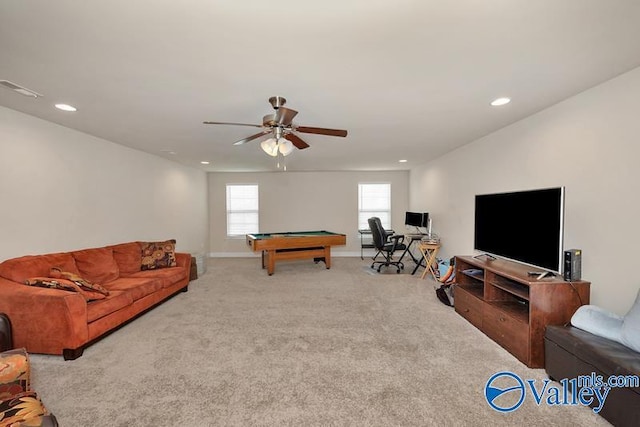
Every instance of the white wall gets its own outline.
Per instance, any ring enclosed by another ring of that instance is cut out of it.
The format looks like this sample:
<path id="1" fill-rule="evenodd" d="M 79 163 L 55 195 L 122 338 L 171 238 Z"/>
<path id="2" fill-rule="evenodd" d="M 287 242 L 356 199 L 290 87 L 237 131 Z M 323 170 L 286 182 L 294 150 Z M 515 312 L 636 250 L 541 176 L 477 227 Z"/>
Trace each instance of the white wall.
<path id="1" fill-rule="evenodd" d="M 560 186 L 565 186 L 565 249 L 578 248 L 583 249 L 582 278 L 591 282 L 591 303 L 624 315 L 635 299 L 640 283 L 635 271 L 638 260 L 637 245 L 640 237 L 640 67 L 521 121 L 463 147 L 422 167 L 410 171 L 410 205 L 412 209 L 429 211 L 433 217 L 434 231 L 440 234 L 443 244 L 442 252 L 445 256 L 473 253 L 474 199 L 475 194 Z"/>
<path id="2" fill-rule="evenodd" d="M 408 205 L 408 171 L 394 171 L 390 172 L 283 172 L 261 173 L 209 173 L 210 248 L 212 256 L 248 256 L 253 255 L 243 239 L 226 238 L 226 184 L 259 183 L 260 211 L 260 232 L 274 232 L 316 230 L 325 230 L 347 234 L 347 246 L 332 248 L 332 253 L 339 255 L 360 256 L 360 238 L 358 232 L 358 183 L 391 182 L 392 202 L 392 227 L 396 230 L 404 230 L 404 215 Z"/>
<path id="3" fill-rule="evenodd" d="M 122 146 L 5 108 L 0 108 L 0 260 L 28 254 L 37 254 L 100 246 L 127 241 L 177 238 L 177 250 L 206 252 L 208 241 L 207 181 L 205 172 Z"/>

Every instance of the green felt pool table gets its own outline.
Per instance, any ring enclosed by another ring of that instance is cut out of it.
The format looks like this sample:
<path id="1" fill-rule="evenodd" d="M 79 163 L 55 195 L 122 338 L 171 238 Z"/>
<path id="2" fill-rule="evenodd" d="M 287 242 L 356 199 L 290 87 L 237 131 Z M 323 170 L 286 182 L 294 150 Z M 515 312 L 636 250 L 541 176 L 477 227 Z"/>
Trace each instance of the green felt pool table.
<path id="1" fill-rule="evenodd" d="M 262 251 L 262 269 L 266 267 L 269 275 L 274 273 L 276 261 L 314 258 L 314 262 L 324 261 L 326 268 L 329 269 L 331 265 L 331 245 L 346 245 L 346 235 L 322 230 L 320 231 L 285 232 L 275 233 L 266 233 L 250 234 L 246 235 L 247 244 L 251 247 L 254 252 Z"/>

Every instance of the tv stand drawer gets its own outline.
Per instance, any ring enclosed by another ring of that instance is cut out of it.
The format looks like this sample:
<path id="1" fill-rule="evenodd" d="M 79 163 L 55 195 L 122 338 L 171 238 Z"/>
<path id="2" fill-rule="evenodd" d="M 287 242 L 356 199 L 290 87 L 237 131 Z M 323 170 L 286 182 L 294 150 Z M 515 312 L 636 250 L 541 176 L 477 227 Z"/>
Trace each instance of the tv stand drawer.
<path id="1" fill-rule="evenodd" d="M 479 299 L 467 291 L 461 286 L 456 286 L 454 293 L 455 303 L 454 302 L 455 311 L 457 312 L 472 324 L 478 328 L 482 328 L 483 307 L 484 303 Z"/>
<path id="2" fill-rule="evenodd" d="M 482 323 L 485 334 L 491 338 L 519 359 L 527 361 L 529 352 L 529 325 L 515 318 L 488 304 L 484 308 Z"/>

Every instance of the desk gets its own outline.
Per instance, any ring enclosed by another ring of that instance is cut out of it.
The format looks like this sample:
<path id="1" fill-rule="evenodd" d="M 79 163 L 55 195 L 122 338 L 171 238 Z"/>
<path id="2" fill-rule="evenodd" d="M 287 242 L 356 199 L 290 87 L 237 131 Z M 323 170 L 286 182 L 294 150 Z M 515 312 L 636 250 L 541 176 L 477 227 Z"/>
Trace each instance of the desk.
<path id="1" fill-rule="evenodd" d="M 287 232 L 277 233 L 270 233 L 250 234 L 246 235 L 246 239 L 247 245 L 251 247 L 254 252 L 262 251 L 262 269 L 266 267 L 270 276 L 275 272 L 275 261 L 313 258 L 315 262 L 324 261 L 327 269 L 331 267 L 331 246 L 336 245 L 346 245 L 346 235 L 322 230 L 322 231 Z"/>
<path id="2" fill-rule="evenodd" d="M 361 246 L 361 259 L 364 260 L 364 250 L 365 248 L 369 249 L 371 248 L 375 248 L 375 246 L 372 240 L 369 240 L 365 241 L 364 238 L 365 235 L 371 236 L 372 234 L 371 229 L 359 229 L 358 232 L 360 234 Z M 387 230 L 385 230 L 387 234 L 391 235 L 395 235 L 395 231 L 391 229 Z"/>
<path id="3" fill-rule="evenodd" d="M 429 271 L 436 282 L 438 282 L 438 278 L 434 269 L 434 263 L 436 263 L 435 269 L 437 267 L 436 258 L 440 247 L 440 243 L 429 243 L 421 242 L 418 247 L 425 261 L 425 269 L 421 275 L 421 279 L 424 279 L 425 276 Z"/>

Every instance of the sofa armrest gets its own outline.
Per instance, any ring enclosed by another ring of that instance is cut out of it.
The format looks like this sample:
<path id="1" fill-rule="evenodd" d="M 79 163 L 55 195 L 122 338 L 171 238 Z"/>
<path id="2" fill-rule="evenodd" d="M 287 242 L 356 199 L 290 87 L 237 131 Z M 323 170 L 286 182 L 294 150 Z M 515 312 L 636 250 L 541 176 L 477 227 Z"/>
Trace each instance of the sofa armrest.
<path id="1" fill-rule="evenodd" d="M 5 312 L 11 321 L 13 336 L 13 343 L 15 347 L 24 347 L 30 352 L 38 353 L 61 354 L 64 348 L 75 348 L 85 344 L 88 338 L 87 317 L 87 303 L 82 295 L 54 289 L 28 286 L 2 278 L 0 278 L 0 312 Z"/>
<path id="2" fill-rule="evenodd" d="M 187 253 L 180 253 L 176 252 L 175 254 L 178 268 L 179 267 L 185 268 L 188 270 L 190 269 L 191 261 L 191 254 Z"/>

